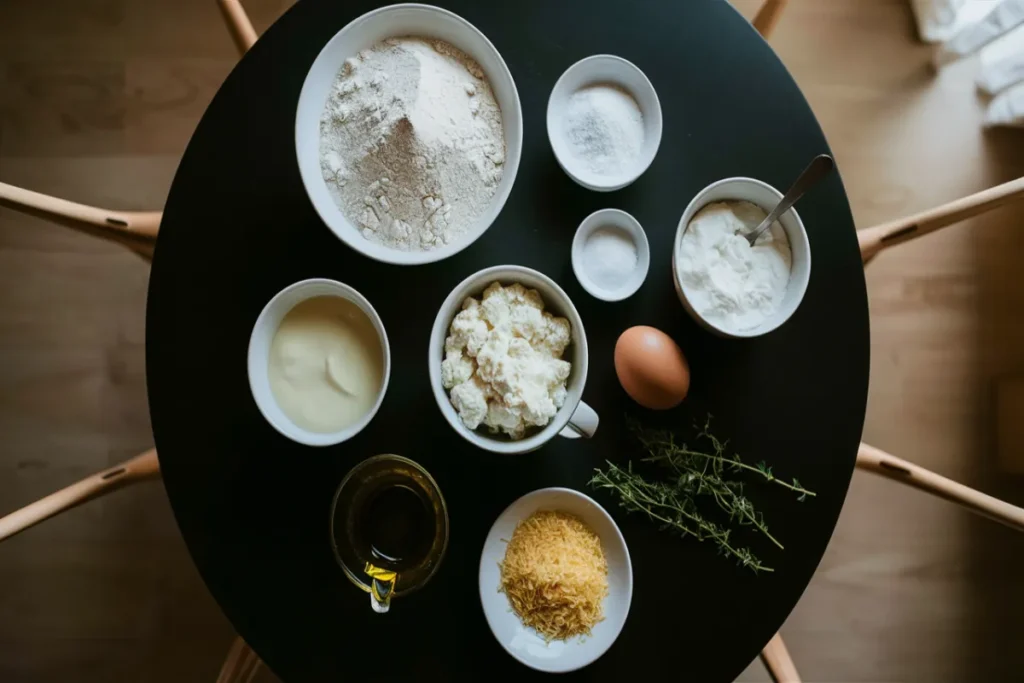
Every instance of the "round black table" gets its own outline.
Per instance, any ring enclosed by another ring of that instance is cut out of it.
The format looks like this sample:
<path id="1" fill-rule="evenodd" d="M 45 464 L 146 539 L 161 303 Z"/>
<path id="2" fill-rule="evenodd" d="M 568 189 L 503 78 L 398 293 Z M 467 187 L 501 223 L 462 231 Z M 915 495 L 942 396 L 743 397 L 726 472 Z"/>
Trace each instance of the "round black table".
<path id="1" fill-rule="evenodd" d="M 486 33 L 504 57 L 519 88 L 524 117 L 523 157 L 512 195 L 492 228 L 470 248 L 443 262 L 407 269 L 370 261 L 344 246 L 318 219 L 300 183 L 293 144 L 296 103 L 307 69 L 327 40 L 353 18 L 377 6 L 373 0 L 300 2 L 261 37 L 219 90 L 188 146 L 170 192 L 152 270 L 147 319 L 147 370 L 152 422 L 167 491 L 182 533 L 205 582 L 239 633 L 284 681 L 447 680 L 540 676 L 505 654 L 486 626 L 475 584 L 482 542 L 493 520 L 515 498 L 538 487 L 567 486 L 584 490 L 594 467 L 634 451 L 624 416 L 686 427 L 705 412 L 748 462 L 769 461 L 780 475 L 795 476 L 819 495 L 802 505 L 780 490 L 751 484 L 750 491 L 786 551 L 755 544 L 776 572 L 756 575 L 715 554 L 712 545 L 673 537 L 638 515 L 625 515 L 607 495 L 595 496 L 614 514 L 629 544 L 636 581 L 631 613 L 618 641 L 597 663 L 570 676 L 581 679 L 730 681 L 757 655 L 797 602 L 827 547 L 851 478 L 866 405 L 869 357 L 868 312 L 864 279 L 848 203 L 837 173 L 799 204 L 812 242 L 813 273 L 803 306 L 782 329 L 753 341 L 726 341 L 702 332 L 685 314 L 670 283 L 670 246 L 681 212 L 697 191 L 717 179 L 744 174 L 784 188 L 827 143 L 805 99 L 772 50 L 725 0 L 442 2 Z M 588 331 L 592 363 L 585 398 L 603 418 L 593 441 L 558 439 L 531 455 L 504 457 L 472 449 L 443 420 L 428 387 L 427 346 L 432 320 L 448 292 L 472 271 L 504 262 L 531 266 L 555 278 L 575 301 Z M 277 434 L 261 417 L 247 388 L 246 351 L 253 323 L 267 300 L 291 282 L 317 276 L 345 281 L 366 295 L 379 312 L 391 338 L 393 366 L 390 386 L 380 412 L 364 432 L 348 443 L 325 449 L 302 447 Z M 388 616 L 371 615 L 366 595 L 350 585 L 334 561 L 328 540 L 328 512 L 333 492 L 348 468 L 365 457 L 388 451 L 414 458 L 434 475 L 446 496 L 451 518 L 450 546 L 442 567 L 427 589 L 398 601 Z M 665 123 L 659 155 L 644 176 L 623 191 L 602 195 L 579 188 L 557 166 L 545 133 L 545 102 L 558 76 L 576 60 L 602 51 L 622 55 L 642 68 L 659 92 Z M 636 216 L 648 232 L 653 259 L 641 292 L 621 304 L 598 302 L 583 291 L 572 275 L 569 244 L 583 217 L 601 207 L 620 207 Z M 637 323 L 658 326 L 678 341 L 692 363 L 692 392 L 684 407 L 666 414 L 646 414 L 628 399 L 613 374 L 612 351 L 619 332 Z"/>

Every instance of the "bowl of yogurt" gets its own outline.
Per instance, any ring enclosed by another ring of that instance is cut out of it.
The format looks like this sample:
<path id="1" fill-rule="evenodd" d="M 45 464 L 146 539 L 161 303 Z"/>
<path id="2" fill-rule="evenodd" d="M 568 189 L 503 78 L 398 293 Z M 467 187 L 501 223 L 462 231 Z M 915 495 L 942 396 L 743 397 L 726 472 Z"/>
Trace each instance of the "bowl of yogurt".
<path id="1" fill-rule="evenodd" d="M 684 308 L 702 327 L 720 336 L 731 338 L 749 338 L 764 335 L 778 328 L 790 318 L 802 302 L 810 278 L 811 252 L 805 227 L 796 209 L 789 209 L 751 248 L 744 235 L 756 228 L 783 197 L 779 190 L 759 180 L 738 177 L 721 180 L 710 185 L 695 196 L 682 215 L 673 244 L 672 263 L 674 285 Z"/>
<path id="2" fill-rule="evenodd" d="M 390 347 L 382 321 L 368 300 L 350 286 L 329 279 L 308 279 L 286 287 L 268 302 L 255 322 L 248 347 L 247 369 L 251 392 L 258 409 L 273 428 L 293 441 L 309 446 L 329 446 L 348 440 L 365 428 L 380 408 L 390 377 Z"/>

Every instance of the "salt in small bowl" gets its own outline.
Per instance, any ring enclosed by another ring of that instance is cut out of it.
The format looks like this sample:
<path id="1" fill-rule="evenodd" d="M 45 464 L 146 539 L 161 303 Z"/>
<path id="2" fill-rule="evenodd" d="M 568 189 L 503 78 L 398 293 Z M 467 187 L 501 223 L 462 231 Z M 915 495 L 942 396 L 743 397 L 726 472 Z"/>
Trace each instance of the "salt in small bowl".
<path id="1" fill-rule="evenodd" d="M 549 140 L 559 165 L 578 184 L 590 190 L 608 192 L 623 188 L 631 184 L 645 172 L 656 156 L 662 136 L 662 115 L 659 99 L 652 83 L 637 66 L 625 59 L 613 55 L 601 54 L 588 57 L 570 66 L 557 81 L 551 93 L 547 107 L 546 122 Z M 616 86 L 633 97 L 643 116 L 644 142 L 638 158 L 611 176 L 593 172 L 576 158 L 562 132 L 566 107 L 571 96 L 582 88 L 595 85 Z"/>
<path id="2" fill-rule="evenodd" d="M 572 267 L 578 281 L 587 292 L 598 299 L 611 302 L 620 301 L 628 298 L 638 291 L 646 279 L 650 263 L 650 250 L 648 240 L 640 223 L 630 214 L 617 209 L 602 209 L 591 214 L 582 222 L 576 231 L 572 246 L 571 255 Z M 617 288 L 610 289 L 594 281 L 588 273 L 584 257 L 584 252 L 587 241 L 596 231 L 603 228 L 611 229 L 627 235 L 636 247 L 637 257 L 636 267 Z"/>

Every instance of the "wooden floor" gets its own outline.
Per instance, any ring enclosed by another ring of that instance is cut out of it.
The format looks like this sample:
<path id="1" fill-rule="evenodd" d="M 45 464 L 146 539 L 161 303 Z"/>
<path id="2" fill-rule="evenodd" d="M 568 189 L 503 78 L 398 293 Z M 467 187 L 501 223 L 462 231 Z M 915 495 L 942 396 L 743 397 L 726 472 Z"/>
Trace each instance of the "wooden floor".
<path id="1" fill-rule="evenodd" d="M 8 0 L 0 4 L 0 180 L 96 205 L 130 209 L 159 208 L 196 120 L 237 58 L 213 0 Z M 858 474 L 830 550 L 805 596 L 782 631 L 806 681 L 1020 681 L 1017 648 L 1024 639 L 1024 538 L 918 493 Z M 151 445 L 144 379 L 144 312 L 148 267 L 129 252 L 0 209 L 0 512 L 8 511 Z M 191 564 L 159 484 L 146 484 L 76 510 L 0 545 L 0 681 L 7 683 L 212 681 L 233 635 Z M 1007 208 L 882 255 L 869 269 L 873 352 L 872 382 L 865 439 L 878 446 L 1022 504 L 1024 481 L 996 469 L 993 402 L 997 379 L 1024 372 L 1024 297 L 1018 262 L 1024 252 L 1023 210 Z M 981 105 L 973 90 L 973 64 L 957 64 L 936 77 L 928 68 L 929 49 L 916 43 L 906 0 L 794 0 L 771 41 L 803 87 L 835 150 L 861 228 L 1024 174 L 1024 133 L 981 133 Z M 245 0 L 259 32 L 290 4 L 284 0 Z M 767 680 L 756 661 L 741 679 Z M 750 17 L 758 2 L 735 3 Z"/>

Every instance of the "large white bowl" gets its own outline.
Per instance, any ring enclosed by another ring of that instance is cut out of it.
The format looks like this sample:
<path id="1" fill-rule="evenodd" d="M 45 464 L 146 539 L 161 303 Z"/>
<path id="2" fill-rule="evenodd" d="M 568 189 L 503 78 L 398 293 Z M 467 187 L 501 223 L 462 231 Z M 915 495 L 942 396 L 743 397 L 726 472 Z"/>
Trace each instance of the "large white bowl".
<path id="1" fill-rule="evenodd" d="M 695 196 L 685 210 L 678 225 L 672 252 L 672 266 L 673 280 L 677 294 L 684 308 L 698 324 L 717 335 L 728 338 L 751 338 L 766 334 L 780 327 L 795 313 L 802 301 L 809 283 L 811 266 L 811 254 L 808 236 L 804 225 L 796 209 L 792 208 L 780 217 L 779 222 L 787 235 L 792 255 L 791 274 L 785 295 L 778 309 L 758 326 L 744 330 L 730 329 L 704 317 L 692 305 L 679 277 L 677 260 L 683 236 L 694 216 L 708 204 L 727 201 L 746 201 L 754 204 L 769 213 L 783 198 L 782 192 L 764 182 L 752 178 L 736 177 L 721 180 L 710 185 Z"/>
<path id="2" fill-rule="evenodd" d="M 523 266 L 505 265 L 484 269 L 466 278 L 451 292 L 442 305 L 435 319 L 429 343 L 428 358 L 431 387 L 437 403 L 444 417 L 458 434 L 477 447 L 496 453 L 513 454 L 526 453 L 537 449 L 559 434 L 571 438 L 592 436 L 599 425 L 598 414 L 581 399 L 588 374 L 589 354 L 586 334 L 581 317 L 567 294 L 550 278 L 540 272 Z M 441 364 L 444 358 L 444 345 L 451 324 L 468 296 L 480 297 L 485 288 L 496 281 L 506 286 L 516 283 L 538 291 L 543 299 L 546 311 L 567 319 L 571 327 L 571 342 L 566 351 L 568 360 L 572 366 L 566 385 L 567 395 L 562 406 L 548 425 L 524 438 L 514 441 L 504 437 L 489 435 L 483 427 L 476 430 L 467 428 L 453 405 L 441 379 Z"/>
<path id="3" fill-rule="evenodd" d="M 371 11 L 350 22 L 327 43 L 311 66 L 300 93 L 296 116 L 296 153 L 301 178 L 311 202 L 325 224 L 344 242 L 355 250 L 378 261 L 402 265 L 424 264 L 442 260 L 466 248 L 486 231 L 497 217 L 506 202 L 517 174 L 522 149 L 522 110 L 515 83 L 504 61 L 492 43 L 469 22 L 453 13 L 436 7 L 418 4 L 398 4 Z M 461 237 L 447 245 L 427 251 L 403 251 L 369 241 L 342 213 L 332 197 L 322 176 L 319 159 L 320 117 L 337 74 L 345 60 L 385 39 L 403 36 L 429 37 L 446 41 L 475 59 L 486 74 L 502 114 L 506 151 L 503 175 L 488 208 Z"/>
<path id="4" fill-rule="evenodd" d="M 485 540 L 479 570 L 479 591 L 486 619 L 496 638 L 509 654 L 527 666 L 542 671 L 556 673 L 572 671 L 592 663 L 609 649 L 623 628 L 630 608 L 633 586 L 633 576 L 628 548 L 619 528 L 606 510 L 591 498 L 575 490 L 564 488 L 548 488 L 534 491 L 518 499 L 498 517 Z M 517 524 L 538 510 L 557 510 L 575 515 L 585 522 L 599 537 L 607 560 L 609 593 L 603 604 L 605 619 L 594 627 L 590 635 L 546 643 L 535 631 L 524 626 L 512 610 L 507 597 L 498 591 L 500 584 L 499 563 L 503 560 L 507 544 Z"/>

